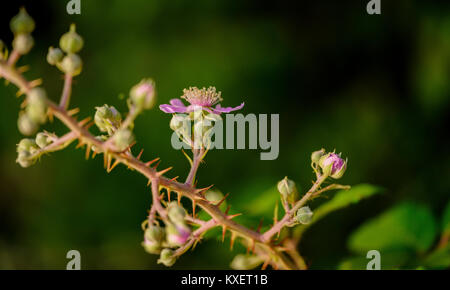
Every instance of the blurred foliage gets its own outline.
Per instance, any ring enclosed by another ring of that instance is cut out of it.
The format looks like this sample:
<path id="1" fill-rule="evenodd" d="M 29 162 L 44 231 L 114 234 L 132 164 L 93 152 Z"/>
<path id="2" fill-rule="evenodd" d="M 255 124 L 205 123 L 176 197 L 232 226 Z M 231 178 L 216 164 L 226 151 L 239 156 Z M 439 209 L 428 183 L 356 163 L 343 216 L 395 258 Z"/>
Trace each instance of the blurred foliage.
<path id="1" fill-rule="evenodd" d="M 318 221 L 302 236 L 301 251 L 311 269 L 335 269 L 354 260 L 364 266 L 368 261 L 360 250 L 383 245 L 382 264 L 392 268 L 421 266 L 433 268 L 449 266 L 448 247 L 438 248 L 442 227 L 436 223 L 449 199 L 450 163 L 448 129 L 450 98 L 450 9 L 448 1 L 383 1 L 382 16 L 369 16 L 365 11 L 366 1 L 281 1 L 265 3 L 260 1 L 114 0 L 92 1 L 82 0 L 82 15 L 67 15 L 65 6 L 68 1 L 53 0 L 31 1 L 4 1 L 0 10 L 0 38 L 8 45 L 12 39 L 8 22 L 23 4 L 36 21 L 36 47 L 19 64 L 30 64 L 29 79 L 42 77 L 50 98 L 58 99 L 63 83 L 61 74 L 46 63 L 45 56 L 50 45 L 55 46 L 72 21 L 77 23 L 77 31 L 85 38 L 85 46 L 81 53 L 84 63 L 84 72 L 75 79 L 72 102 L 81 108 L 80 118 L 94 115 L 94 107 L 108 103 L 125 113 L 126 103 L 118 97 L 144 77 L 153 77 L 157 83 L 158 105 L 180 95 L 184 87 L 213 85 L 222 91 L 225 106 L 246 102 L 243 113 L 280 113 L 280 157 L 274 161 L 260 161 L 258 150 L 215 150 L 209 153 L 198 174 L 199 186 L 212 185 L 231 196 L 228 201 L 234 212 L 243 212 L 242 222 L 255 228 L 263 216 L 266 227 L 270 224 L 277 196 L 275 185 L 286 175 L 295 180 L 303 192 L 308 189 L 313 177 L 309 159 L 310 153 L 323 147 L 331 150 L 335 148 L 350 160 L 342 184 L 373 184 L 384 188 L 384 194 L 377 194 L 343 210 L 330 212 L 327 218 L 318 220 L 325 208 L 338 209 L 345 195 L 341 192 L 326 205 L 331 195 L 315 199 L 310 205 Z M 0 129 L 0 269 L 65 269 L 67 250 L 76 249 L 81 252 L 83 269 L 160 269 L 155 256 L 145 254 L 140 245 L 143 234 L 139 224 L 145 219 L 151 200 L 145 178 L 120 166 L 108 175 L 102 168 L 102 160 L 84 161 L 84 152 L 70 148 L 43 158 L 37 166 L 24 170 L 15 164 L 15 146 L 21 137 L 16 127 L 20 102 L 14 96 L 16 88 L 2 85 L 0 89 L 1 122 Z M 139 148 L 145 148 L 144 159 L 162 158 L 162 167 L 175 166 L 171 176 L 186 177 L 188 163 L 180 152 L 173 150 L 170 145 L 169 116 L 154 108 L 136 121 L 136 134 Z M 237 245 L 232 252 L 213 238 L 198 245 L 194 252 L 189 252 L 174 265 L 176 269 L 227 268 L 235 255 L 246 251 Z M 56 121 L 45 129 L 61 133 L 66 129 Z M 354 240 L 361 235 L 369 237 L 369 241 Z"/>

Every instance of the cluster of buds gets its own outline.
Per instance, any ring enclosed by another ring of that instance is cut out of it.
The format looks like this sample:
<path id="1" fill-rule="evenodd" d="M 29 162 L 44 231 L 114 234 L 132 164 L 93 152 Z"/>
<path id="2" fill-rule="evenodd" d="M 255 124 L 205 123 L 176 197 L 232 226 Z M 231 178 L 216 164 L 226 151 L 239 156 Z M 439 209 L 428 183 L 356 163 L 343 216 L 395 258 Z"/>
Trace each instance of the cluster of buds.
<path id="1" fill-rule="evenodd" d="M 21 8 L 19 13 L 14 17 L 12 19 L 10 23 L 10 28 L 14 35 L 14 39 L 12 44 L 14 50 L 18 53 L 22 55 L 28 54 L 34 45 L 34 41 L 31 35 L 35 28 L 35 24 L 34 20 L 30 17 L 24 8 Z"/>
<path id="2" fill-rule="evenodd" d="M 328 176 L 334 179 L 338 179 L 342 177 L 345 172 L 347 167 L 348 161 L 341 158 L 341 153 L 337 154 L 333 151 L 333 152 L 326 153 L 325 148 L 317 151 L 313 152 L 311 156 L 312 166 L 316 173 L 320 173 L 323 175 Z"/>
<path id="3" fill-rule="evenodd" d="M 19 113 L 18 123 L 18 127 L 21 133 L 28 136 L 34 134 L 38 129 L 40 124 L 46 123 L 47 117 L 47 97 L 46 93 L 44 89 L 39 87 L 31 89 L 27 96 L 26 102 L 26 106 L 25 110 Z"/>
<path id="4" fill-rule="evenodd" d="M 61 71 L 68 75 L 75 76 L 81 73 L 82 69 L 82 62 L 81 57 L 77 54 L 82 48 L 84 44 L 82 37 L 76 33 L 76 28 L 75 24 L 72 24 L 69 31 L 62 36 L 60 40 L 60 48 L 49 47 L 47 56 L 47 60 L 50 65 L 54 65 L 58 67 Z"/>
<path id="5" fill-rule="evenodd" d="M 222 118 L 218 114 L 206 112 L 201 110 L 197 110 L 186 114 L 174 114 L 170 122 L 170 128 L 175 131 L 182 141 L 186 143 L 190 146 L 196 149 L 204 148 L 208 148 L 211 143 L 211 138 L 213 134 L 213 128 L 218 122 L 222 122 Z"/>
<path id="6" fill-rule="evenodd" d="M 26 168 L 32 165 L 36 162 L 39 157 L 39 150 L 44 148 L 53 143 L 56 137 L 52 134 L 47 132 L 41 132 L 36 135 L 35 139 L 26 138 L 21 140 L 17 146 L 17 150 L 18 156 L 16 162 L 22 167 Z"/>
<path id="7" fill-rule="evenodd" d="M 166 227 L 165 228 L 152 224 L 147 227 L 144 234 L 144 241 L 142 244 L 147 253 L 154 254 L 160 254 L 159 261 L 157 262 L 169 267 L 175 263 L 177 257 L 174 254 L 174 250 L 179 247 L 185 245 L 191 235 L 191 229 L 186 223 L 185 218 L 187 213 L 185 209 L 176 202 L 172 202 L 167 205 L 167 220 L 165 220 Z"/>

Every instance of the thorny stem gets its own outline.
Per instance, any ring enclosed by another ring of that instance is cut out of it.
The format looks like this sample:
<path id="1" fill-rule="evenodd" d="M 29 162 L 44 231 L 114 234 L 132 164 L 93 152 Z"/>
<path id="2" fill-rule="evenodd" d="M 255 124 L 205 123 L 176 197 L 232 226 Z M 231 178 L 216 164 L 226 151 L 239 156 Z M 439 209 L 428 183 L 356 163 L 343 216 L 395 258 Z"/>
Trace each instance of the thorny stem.
<path id="1" fill-rule="evenodd" d="M 160 186 L 164 187 L 173 192 L 178 192 L 193 201 L 201 208 L 213 218 L 209 221 L 204 223 L 195 233 L 199 234 L 206 228 L 216 226 L 221 226 L 232 232 L 237 236 L 243 238 L 245 242 L 253 244 L 253 250 L 256 252 L 266 251 L 265 255 L 270 257 L 270 262 L 275 268 L 290 269 L 302 268 L 290 262 L 278 247 L 272 243 L 271 238 L 285 226 L 290 222 L 296 210 L 302 206 L 319 188 L 326 176 L 320 177 L 306 194 L 285 215 L 282 220 L 278 222 L 270 229 L 263 234 L 248 228 L 232 220 L 232 217 L 221 211 L 219 207 L 208 201 L 202 195 L 203 190 L 193 187 L 192 183 L 204 152 L 194 155 L 194 161 L 189 175 L 185 183 L 180 183 L 174 180 L 166 178 L 159 172 L 138 159 L 128 152 L 118 152 L 113 150 L 106 142 L 102 142 L 98 140 L 82 125 L 68 113 L 64 107 L 59 106 L 50 100 L 46 100 L 49 108 L 49 113 L 53 115 L 66 125 L 72 131 L 60 138 L 60 142 L 74 141 L 75 139 L 79 139 L 80 143 L 90 146 L 94 146 L 108 158 L 114 158 L 119 162 L 137 171 L 151 181 L 152 185 L 152 189 L 153 203 L 149 218 L 153 215 L 155 210 L 163 219 L 167 216 L 160 202 L 159 194 Z M 28 93 L 33 87 L 33 82 L 28 82 L 15 68 L 0 60 L 0 76 L 13 83 L 24 93 Z M 67 105 L 69 102 L 61 102 Z M 196 237 L 194 235 L 191 240 Z"/>
<path id="2" fill-rule="evenodd" d="M 185 182 L 185 184 L 190 185 L 194 184 L 196 173 L 200 164 L 201 163 L 204 152 L 204 151 L 203 147 L 202 149 L 193 149 L 193 159 L 191 168 L 188 176 Z"/>

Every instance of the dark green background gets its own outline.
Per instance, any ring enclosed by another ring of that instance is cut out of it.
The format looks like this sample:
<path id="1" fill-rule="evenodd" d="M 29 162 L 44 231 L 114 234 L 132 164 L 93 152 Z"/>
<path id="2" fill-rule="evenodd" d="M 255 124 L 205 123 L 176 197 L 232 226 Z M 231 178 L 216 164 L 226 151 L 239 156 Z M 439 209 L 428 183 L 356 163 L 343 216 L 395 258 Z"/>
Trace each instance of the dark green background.
<path id="1" fill-rule="evenodd" d="M 84 63 L 83 73 L 75 79 L 72 104 L 81 108 L 80 117 L 93 116 L 95 106 L 109 103 L 125 113 L 126 105 L 118 96 L 144 77 L 153 77 L 157 84 L 158 105 L 180 96 L 184 87 L 213 85 L 222 91 L 223 105 L 234 106 L 245 100 L 244 113 L 280 114 L 280 155 L 276 161 L 259 161 L 259 150 L 223 150 L 210 152 L 198 175 L 200 187 L 215 184 L 222 192 L 231 192 L 230 205 L 243 210 L 264 191 L 286 175 L 294 179 L 304 191 L 311 184 L 310 152 L 321 148 L 336 149 L 350 160 L 342 184 L 369 183 L 385 187 L 385 193 L 330 216 L 313 227 L 305 237 L 300 249 L 312 268 L 334 268 L 349 254 L 346 244 L 348 235 L 362 223 L 400 201 L 413 200 L 430 208 L 439 217 L 448 199 L 450 184 L 450 159 L 448 142 L 450 55 L 450 12 L 448 3 L 428 1 L 382 1 L 382 16 L 369 16 L 366 12 L 366 1 L 221 1 L 199 0 L 104 1 L 82 0 L 82 15 L 68 15 L 65 10 L 66 1 L 3 1 L 0 13 L 0 38 L 9 44 L 12 39 L 8 22 L 23 3 L 37 22 L 35 49 L 19 63 L 32 65 L 27 78 L 43 77 L 45 87 L 53 100 L 58 100 L 63 81 L 60 72 L 46 63 L 45 56 L 50 45 L 57 46 L 60 37 L 74 21 L 86 44 L 81 53 Z M 0 91 L 0 269 L 65 269 L 67 250 L 78 249 L 82 256 L 82 267 L 86 269 L 155 269 L 157 257 L 145 253 L 140 245 L 142 238 L 140 223 L 145 219 L 150 203 L 150 195 L 144 177 L 120 167 L 108 175 L 104 170 L 101 158 L 85 162 L 83 150 L 69 149 L 43 157 L 40 163 L 30 169 L 22 169 L 15 162 L 15 146 L 21 138 L 16 125 L 20 101 L 14 97 L 16 88 L 2 85 Z M 170 147 L 169 117 L 156 108 L 140 116 L 136 123 L 137 147 L 145 148 L 144 159 L 162 158 L 161 167 L 175 166 L 170 176 L 187 176 L 188 164 L 182 154 Z M 227 268 L 234 254 L 214 239 L 203 243 L 180 259 L 174 268 L 191 269 Z M 57 122 L 46 126 L 47 130 L 65 133 L 65 128 Z M 258 216 L 248 224 L 256 228 Z M 238 247 L 234 253 L 244 252 Z"/>

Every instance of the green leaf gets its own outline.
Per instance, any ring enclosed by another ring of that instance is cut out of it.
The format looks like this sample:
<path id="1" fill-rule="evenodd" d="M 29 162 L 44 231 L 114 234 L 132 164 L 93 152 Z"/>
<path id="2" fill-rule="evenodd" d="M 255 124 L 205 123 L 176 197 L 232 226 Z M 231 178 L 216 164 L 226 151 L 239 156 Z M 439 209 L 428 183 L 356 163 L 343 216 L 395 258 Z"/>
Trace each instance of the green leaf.
<path id="1" fill-rule="evenodd" d="M 402 248 L 412 250 L 419 252 L 425 252 L 433 243 L 437 233 L 437 226 L 434 218 L 431 212 L 426 207 L 412 203 L 402 203 L 364 224 L 356 231 L 352 234 L 349 240 L 349 248 L 355 252 L 365 253 L 370 250 L 385 250 Z"/>
<path id="2" fill-rule="evenodd" d="M 430 268 L 435 269 L 446 269 L 450 267 L 450 244 L 448 244 L 443 248 L 441 248 L 436 250 L 428 256 L 425 260 L 425 265 Z"/>
<path id="3" fill-rule="evenodd" d="M 333 198 L 319 206 L 319 207 L 313 210 L 314 214 L 311 223 L 307 225 L 300 226 L 295 229 L 295 236 L 298 237 L 302 235 L 305 230 L 318 221 L 330 213 L 356 203 L 375 194 L 381 193 L 383 191 L 381 187 L 374 186 L 369 184 L 361 184 L 354 186 L 349 190 L 341 190 L 336 193 Z"/>
<path id="4" fill-rule="evenodd" d="M 445 207 L 442 223 L 443 230 L 442 228 L 443 233 L 448 234 L 450 234 L 450 200 L 447 204 L 446 209 Z"/>

